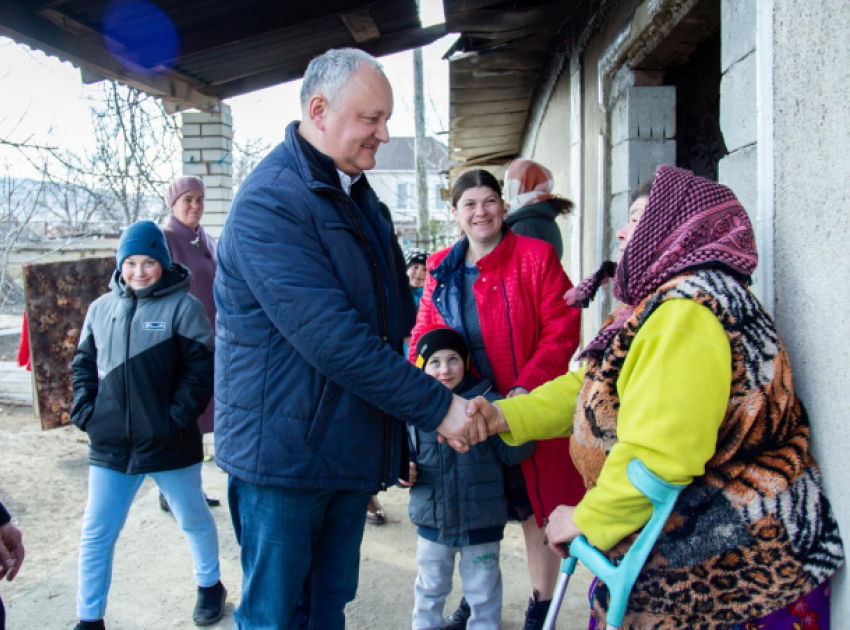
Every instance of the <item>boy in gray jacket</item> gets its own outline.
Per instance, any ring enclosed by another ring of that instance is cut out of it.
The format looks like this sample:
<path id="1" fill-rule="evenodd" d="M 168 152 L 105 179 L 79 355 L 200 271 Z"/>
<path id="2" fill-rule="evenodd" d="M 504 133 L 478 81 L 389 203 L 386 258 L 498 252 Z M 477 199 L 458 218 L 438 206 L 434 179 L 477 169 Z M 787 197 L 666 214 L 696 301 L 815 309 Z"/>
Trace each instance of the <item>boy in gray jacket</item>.
<path id="1" fill-rule="evenodd" d="M 451 590 L 456 554 L 460 554 L 460 571 L 464 599 L 471 611 L 466 627 L 470 629 L 498 629 L 501 623 L 502 585 L 499 563 L 499 550 L 508 516 L 501 465 L 515 465 L 533 453 L 533 443 L 511 448 L 496 435 L 471 447 L 468 453 L 459 454 L 447 444 L 439 444 L 436 433 L 422 432 L 411 426 L 409 430 L 412 444 L 411 487 L 409 510 L 411 521 L 418 526 L 417 562 L 419 571 L 415 587 L 414 630 L 432 630 L 444 627 L 442 618 L 445 601 Z M 462 336 L 450 327 L 437 326 L 423 334 L 417 345 L 416 365 L 464 398 L 483 396 L 491 400 L 501 398 L 488 382 L 477 379 L 469 370 L 469 350 Z"/>
<path id="2" fill-rule="evenodd" d="M 115 546 L 134 498 L 146 475 L 150 475 L 165 495 L 191 549 L 198 592 L 192 621 L 198 626 L 214 624 L 223 616 L 226 591 L 220 580 L 217 528 L 201 489 L 202 442 L 197 420 L 213 393 L 213 333 L 202 304 L 189 294 L 189 269 L 172 261 L 162 230 L 151 221 L 140 221 L 128 227 L 119 240 L 116 256 L 117 267 L 108 292 L 89 306 L 73 365 L 71 421 L 89 435 L 89 494 L 81 531 L 77 612 L 80 621 L 74 630 L 103 630 Z"/>

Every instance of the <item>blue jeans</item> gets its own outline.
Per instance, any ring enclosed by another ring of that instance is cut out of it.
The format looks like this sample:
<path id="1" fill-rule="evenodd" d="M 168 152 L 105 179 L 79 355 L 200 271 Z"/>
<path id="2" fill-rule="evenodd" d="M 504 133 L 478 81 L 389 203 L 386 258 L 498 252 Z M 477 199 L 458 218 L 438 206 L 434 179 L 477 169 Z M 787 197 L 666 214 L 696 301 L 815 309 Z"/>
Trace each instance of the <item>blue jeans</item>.
<path id="1" fill-rule="evenodd" d="M 104 618 L 111 581 L 115 545 L 126 520 L 132 502 L 146 475 L 128 475 L 104 467 L 90 466 L 89 496 L 83 519 L 80 547 L 77 611 L 79 620 L 94 621 Z M 194 576 L 199 587 L 213 586 L 220 580 L 219 553 L 217 531 L 214 519 L 206 503 L 201 484 L 201 463 L 184 468 L 150 474 L 166 498 L 177 521 L 189 542 L 194 564 Z"/>
<path id="2" fill-rule="evenodd" d="M 243 574 L 242 597 L 234 616 L 238 628 L 244 630 L 342 630 L 345 626 L 344 607 L 355 598 L 358 583 L 360 551 L 367 507 L 371 492 L 288 488 L 255 485 L 230 476 L 228 498 L 236 537 L 240 545 Z"/>

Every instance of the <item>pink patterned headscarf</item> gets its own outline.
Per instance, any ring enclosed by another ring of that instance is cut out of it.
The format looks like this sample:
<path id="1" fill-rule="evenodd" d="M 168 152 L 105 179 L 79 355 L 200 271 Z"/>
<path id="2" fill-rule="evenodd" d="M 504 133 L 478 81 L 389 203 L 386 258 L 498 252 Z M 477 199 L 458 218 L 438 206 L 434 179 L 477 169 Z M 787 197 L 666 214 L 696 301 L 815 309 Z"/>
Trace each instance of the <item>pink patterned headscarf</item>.
<path id="1" fill-rule="evenodd" d="M 534 161 L 525 159 L 517 159 L 512 162 L 505 176 L 503 192 L 507 207 L 509 211 L 515 211 L 524 206 L 554 198 L 552 192 L 554 186 L 553 175 L 549 169 Z"/>
<path id="2" fill-rule="evenodd" d="M 644 213 L 624 251 L 619 265 L 607 261 L 600 270 L 568 292 L 565 298 L 571 306 L 586 307 L 593 298 L 598 288 L 614 277 L 613 293 L 624 305 L 615 312 L 614 321 L 601 331 L 584 350 L 582 355 L 605 349 L 639 303 L 670 278 L 687 269 L 711 267 L 724 268 L 742 276 L 750 276 L 756 268 L 758 260 L 753 229 L 746 211 L 727 187 L 672 166 L 662 165 L 658 169 Z"/>

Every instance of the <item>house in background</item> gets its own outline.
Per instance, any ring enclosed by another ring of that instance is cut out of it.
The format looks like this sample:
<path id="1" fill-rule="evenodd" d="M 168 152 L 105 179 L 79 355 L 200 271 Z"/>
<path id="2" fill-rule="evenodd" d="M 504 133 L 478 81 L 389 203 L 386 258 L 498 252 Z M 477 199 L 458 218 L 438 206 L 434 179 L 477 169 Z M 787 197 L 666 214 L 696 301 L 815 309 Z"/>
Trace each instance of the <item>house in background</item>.
<path id="1" fill-rule="evenodd" d="M 411 137 L 394 137 L 378 150 L 375 168 L 369 171 L 367 175 L 370 184 L 378 196 L 390 209 L 400 243 L 403 248 L 421 246 L 432 250 L 444 245 L 447 236 L 454 233 L 454 226 L 449 207 L 449 201 L 443 199 L 447 196 L 449 163 L 448 147 L 430 136 L 425 139 L 427 172 L 428 203 L 432 237 L 431 243 L 420 245 L 418 233 L 419 225 L 415 164 L 415 139 Z"/>

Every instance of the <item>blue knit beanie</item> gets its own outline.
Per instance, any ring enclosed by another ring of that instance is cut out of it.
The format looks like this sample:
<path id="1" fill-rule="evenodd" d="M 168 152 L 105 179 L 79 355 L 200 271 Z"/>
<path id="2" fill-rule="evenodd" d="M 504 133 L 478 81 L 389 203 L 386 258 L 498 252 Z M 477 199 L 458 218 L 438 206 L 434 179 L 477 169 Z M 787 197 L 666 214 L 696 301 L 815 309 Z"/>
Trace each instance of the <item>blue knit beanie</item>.
<path id="1" fill-rule="evenodd" d="M 144 255 L 154 259 L 162 266 L 163 271 L 167 271 L 171 265 L 171 258 L 165 237 L 161 229 L 153 221 L 137 221 L 128 227 L 121 235 L 116 253 L 118 268 L 121 269 L 124 260 L 130 256 L 137 255 Z"/>

